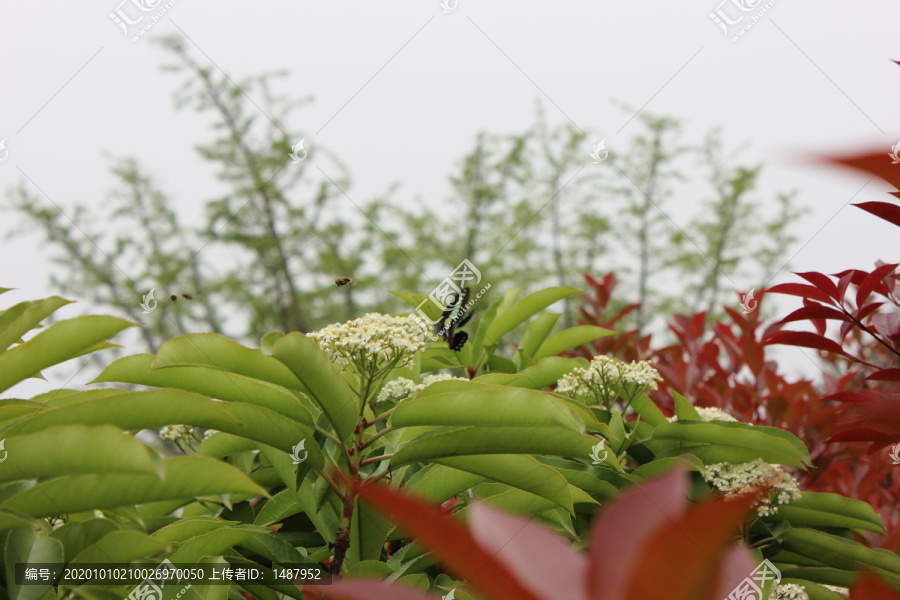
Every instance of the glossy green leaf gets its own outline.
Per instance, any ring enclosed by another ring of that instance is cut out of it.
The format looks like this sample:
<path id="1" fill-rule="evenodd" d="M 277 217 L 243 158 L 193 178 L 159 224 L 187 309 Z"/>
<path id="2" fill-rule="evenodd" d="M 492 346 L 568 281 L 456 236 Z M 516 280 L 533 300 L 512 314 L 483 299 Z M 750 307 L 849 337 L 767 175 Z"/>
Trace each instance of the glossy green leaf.
<path id="1" fill-rule="evenodd" d="M 285 364 L 273 357 L 267 356 L 257 349 L 251 349 L 218 334 L 190 334 L 173 338 L 159 347 L 153 367 L 157 369 L 168 367 L 191 366 L 201 366 L 238 374 L 251 378 L 269 382 L 290 389 L 303 389 L 303 385 Z"/>
<path id="2" fill-rule="evenodd" d="M 499 313 L 497 317 L 485 333 L 485 346 L 491 346 L 497 343 L 501 337 L 539 312 L 558 301 L 569 296 L 581 293 L 579 289 L 568 287 L 557 287 L 542 290 L 529 295 L 514 304 L 504 311 Z"/>
<path id="3" fill-rule="evenodd" d="M 691 453 L 698 457 L 706 464 L 718 462 L 747 462 L 760 458 L 770 463 L 791 465 L 800 468 L 806 468 L 811 462 L 808 452 L 803 444 L 788 432 L 774 427 L 751 426 L 746 424 L 720 421 L 714 422 L 673 422 L 659 425 L 654 431 L 653 440 L 674 440 L 700 445 L 689 445 L 671 454 Z"/>
<path id="4" fill-rule="evenodd" d="M 260 533 L 268 533 L 268 528 L 251 525 L 225 525 L 208 532 L 200 534 L 184 542 L 168 559 L 174 563 L 197 563 L 202 557 L 220 555 L 237 544 Z"/>
<path id="5" fill-rule="evenodd" d="M 811 529 L 795 528 L 783 532 L 781 536 L 781 546 L 783 550 L 811 557 L 831 567 L 851 571 L 871 570 L 886 577 L 895 583 L 900 583 L 900 556 L 886 550 L 869 548 L 853 540 Z"/>
<path id="6" fill-rule="evenodd" d="M 440 464 L 465 471 L 530 492 L 553 501 L 574 514 L 573 504 L 568 482 L 562 475 L 552 468 L 543 464 L 533 457 L 525 455 L 482 455 L 480 456 L 462 456 L 441 458 L 434 461 Z"/>
<path id="7" fill-rule="evenodd" d="M 579 326 L 566 329 L 547 338 L 534 355 L 535 360 L 539 360 L 545 357 L 554 356 L 576 347 L 593 342 L 595 340 L 615 334 L 614 331 L 599 327 L 591 326 Z"/>
<path id="8" fill-rule="evenodd" d="M 521 353 L 526 356 L 534 358 L 538 350 L 544 342 L 561 315 L 550 313 L 543 313 L 528 324 L 522 336 L 517 349 L 517 353 Z"/>
<path id="9" fill-rule="evenodd" d="M 161 474 L 162 461 L 151 449 L 125 434 L 122 430 L 112 426 L 91 427 L 78 425 L 52 427 L 36 433 L 22 435 L 11 435 L 6 438 L 5 448 L 8 453 L 7 459 L 0 464 L 0 483 L 20 479 L 37 479 L 69 474 L 88 473 L 128 473 Z"/>
<path id="10" fill-rule="evenodd" d="M 341 440 L 346 440 L 352 433 L 356 425 L 359 411 L 359 399 L 315 341 L 300 333 L 292 333 L 276 341 L 271 355 L 286 365 L 304 385 L 313 401 L 325 412 Z"/>
<path id="11" fill-rule="evenodd" d="M 488 454 L 529 454 L 588 458 L 597 440 L 590 436 L 561 428 L 537 427 L 468 427 L 440 428 L 426 434 L 407 444 L 397 451 L 391 460 L 391 467 L 395 468 L 406 464 L 451 456 L 481 455 Z"/>
<path id="12" fill-rule="evenodd" d="M 160 388 L 167 387 L 191 391 L 222 400 L 251 403 L 269 408 L 311 426 L 314 421 L 308 410 L 302 406 L 298 398 L 282 387 L 263 381 L 238 374 L 204 367 L 173 367 L 151 370 L 154 356 L 146 354 L 140 354 L 117 360 L 104 370 L 93 383 L 104 382 L 116 382 L 136 384 Z"/>
<path id="13" fill-rule="evenodd" d="M 72 302 L 56 296 L 45 299 L 21 303 L 0 312 L 0 355 L 30 331 L 38 326 L 40 322 L 60 308 Z"/>
<path id="14" fill-rule="evenodd" d="M 41 597 L 50 590 L 51 585 L 19 585 L 15 584 L 14 569 L 16 563 L 63 563 L 63 545 L 57 540 L 45 535 L 37 534 L 28 529 L 20 528 L 12 531 L 6 539 L 4 558 L 7 589 L 10 600 L 35 600 Z"/>
<path id="15" fill-rule="evenodd" d="M 792 527 L 824 527 L 847 528 L 861 532 L 865 530 L 885 534 L 883 520 L 868 503 L 831 493 L 823 493 L 804 491 L 800 499 L 779 507 L 778 512 L 768 517 L 767 520 L 776 521 L 789 521 Z"/>
<path id="16" fill-rule="evenodd" d="M 233 493 L 242 493 L 250 495 L 265 495 L 264 491 L 252 482 L 245 474 L 233 467 L 210 458 L 197 456 L 177 456 L 165 460 L 166 474 L 162 480 L 152 475 L 105 474 L 75 475 L 64 476 L 45 481 L 18 493 L 0 504 L 0 508 L 35 517 L 43 517 L 64 513 L 80 512 L 164 500 Z"/>
<path id="17" fill-rule="evenodd" d="M 433 502 L 441 503 L 473 487 L 484 480 L 483 476 L 462 471 L 452 468 L 437 464 L 429 464 L 419 471 L 407 482 L 405 487 L 420 496 Z"/>
<path id="18" fill-rule="evenodd" d="M 0 436 L 11 436 L 39 431 L 55 426 L 79 423 L 87 425 L 112 424 L 127 430 L 138 430 L 176 424 L 192 425 L 229 433 L 265 443 L 286 452 L 291 452 L 292 447 L 304 439 L 311 441 L 314 436 L 310 428 L 283 415 L 263 407 L 241 402 L 218 402 L 197 394 L 170 389 L 142 392 L 121 391 L 116 394 L 89 400 L 71 403 L 28 416 L 0 428 Z M 313 467 L 322 468 L 325 460 L 316 444 L 308 444 L 309 460 Z"/>
<path id="19" fill-rule="evenodd" d="M 111 532 L 95 543 L 85 548 L 75 556 L 66 560 L 71 564 L 107 563 L 128 563 L 132 560 L 146 556 L 151 556 L 168 550 L 168 545 L 142 532 L 124 530 Z"/>
<path id="20" fill-rule="evenodd" d="M 443 381 L 431 385 L 413 400 L 400 403 L 390 418 L 395 427 L 430 425 L 490 425 L 549 426 L 562 427 L 575 431 L 584 430 L 581 421 L 565 404 L 549 394 L 534 390 L 475 384 L 471 382 L 455 381 Z"/>
<path id="21" fill-rule="evenodd" d="M 77 356 L 134 324 L 122 319 L 106 316 L 84 316 L 58 322 L 45 329 L 29 340 L 10 349 L 0 355 L 0 391 L 3 391 L 48 367 Z"/>

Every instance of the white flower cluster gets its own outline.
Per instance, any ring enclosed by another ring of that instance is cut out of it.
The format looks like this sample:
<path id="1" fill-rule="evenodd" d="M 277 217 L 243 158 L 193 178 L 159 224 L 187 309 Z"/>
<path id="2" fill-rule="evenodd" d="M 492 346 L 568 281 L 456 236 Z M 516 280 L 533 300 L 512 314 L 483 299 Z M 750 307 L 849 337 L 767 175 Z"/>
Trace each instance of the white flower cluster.
<path id="1" fill-rule="evenodd" d="M 772 588 L 769 595 L 768 600 L 809 600 L 809 596 L 806 592 L 805 587 L 795 584 L 786 584 L 782 585 L 777 585 Z"/>
<path id="2" fill-rule="evenodd" d="M 616 392 L 616 386 L 620 386 L 623 393 L 632 399 L 640 393 L 652 389 L 657 389 L 657 382 L 662 381 L 661 375 L 646 361 L 627 363 L 613 357 L 600 355 L 593 358 L 588 368 L 577 368 L 562 377 L 557 383 L 557 392 L 567 394 L 574 397 L 594 397 L 607 404 L 613 399 Z"/>
<path id="3" fill-rule="evenodd" d="M 766 488 L 772 491 L 768 497 L 762 497 L 757 504 L 757 511 L 760 516 L 767 516 L 777 513 L 777 506 L 772 506 L 772 499 L 779 506 L 802 498 L 797 482 L 778 465 L 768 464 L 760 458 L 752 462 L 739 464 L 719 463 L 704 467 L 703 476 L 705 480 L 718 490 L 725 493 L 726 498 L 740 496 L 752 492 L 757 488 Z"/>
<path id="4" fill-rule="evenodd" d="M 411 380 L 400 377 L 384 384 L 377 397 L 375 402 L 399 402 L 414 398 L 424 389 L 424 385 L 416 383 Z"/>
<path id="5" fill-rule="evenodd" d="M 385 384 L 380 391 L 375 402 L 400 402 L 404 400 L 410 400 L 416 397 L 428 386 L 439 381 L 454 380 L 469 381 L 466 378 L 453 376 L 447 373 L 437 373 L 439 374 L 428 375 L 423 378 L 423 383 L 419 384 L 405 378 L 398 378 Z"/>
<path id="6" fill-rule="evenodd" d="M 345 365 L 354 364 L 367 368 L 378 369 L 382 364 L 397 361 L 399 365 L 406 366 L 413 364 L 413 354 L 426 348 L 426 332 L 421 328 L 413 315 L 395 316 L 370 313 L 360 318 L 343 323 L 329 325 L 318 331 L 306 335 L 315 340 L 334 362 Z"/>
<path id="7" fill-rule="evenodd" d="M 175 443 L 179 441 L 188 439 L 193 436 L 193 427 L 185 425 L 168 425 L 161 428 L 159 434 L 161 439 Z"/>
<path id="8" fill-rule="evenodd" d="M 695 410 L 699 413 L 701 420 L 705 422 L 718 421 L 739 422 L 738 420 L 726 412 L 718 408 L 712 407 L 695 407 Z M 667 418 L 669 422 L 673 422 L 677 420 L 677 416 Z"/>

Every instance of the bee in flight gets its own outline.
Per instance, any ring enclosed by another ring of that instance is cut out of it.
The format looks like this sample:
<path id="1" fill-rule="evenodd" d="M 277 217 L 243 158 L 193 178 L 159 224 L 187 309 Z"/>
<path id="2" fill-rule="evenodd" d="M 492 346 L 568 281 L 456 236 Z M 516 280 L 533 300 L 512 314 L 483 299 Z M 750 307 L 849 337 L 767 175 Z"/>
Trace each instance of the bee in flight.
<path id="1" fill-rule="evenodd" d="M 468 333 L 456 330 L 466 324 L 471 318 L 473 313 L 468 311 L 468 306 L 470 295 L 470 288 L 464 287 L 461 294 L 456 294 L 453 300 L 446 308 L 434 327 L 434 333 L 441 335 L 442 339 L 447 342 L 450 349 L 457 352 L 461 350 L 468 338 Z"/>
<path id="2" fill-rule="evenodd" d="M 339 287 L 345 286 L 353 283 L 353 280 L 349 277 L 342 276 L 335 279 L 335 284 Z"/>
<path id="3" fill-rule="evenodd" d="M 178 295 L 174 294 L 173 294 L 169 296 L 169 298 L 172 302 L 176 302 L 178 298 Z M 193 295 L 189 294 L 181 294 L 182 297 L 186 299 L 193 299 Z"/>

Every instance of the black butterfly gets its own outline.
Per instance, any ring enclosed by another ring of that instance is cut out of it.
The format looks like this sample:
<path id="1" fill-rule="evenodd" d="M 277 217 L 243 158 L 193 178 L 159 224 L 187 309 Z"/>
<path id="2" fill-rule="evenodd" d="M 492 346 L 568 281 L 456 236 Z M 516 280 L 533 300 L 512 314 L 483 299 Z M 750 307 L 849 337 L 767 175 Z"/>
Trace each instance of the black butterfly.
<path id="1" fill-rule="evenodd" d="M 473 313 L 467 310 L 471 290 L 467 287 L 462 289 L 462 294 L 456 294 L 454 299 L 444 311 L 434 327 L 434 334 L 440 334 L 443 340 L 447 342 L 451 350 L 458 351 L 463 347 L 468 338 L 468 333 L 456 330 L 466 324 L 471 318 Z"/>

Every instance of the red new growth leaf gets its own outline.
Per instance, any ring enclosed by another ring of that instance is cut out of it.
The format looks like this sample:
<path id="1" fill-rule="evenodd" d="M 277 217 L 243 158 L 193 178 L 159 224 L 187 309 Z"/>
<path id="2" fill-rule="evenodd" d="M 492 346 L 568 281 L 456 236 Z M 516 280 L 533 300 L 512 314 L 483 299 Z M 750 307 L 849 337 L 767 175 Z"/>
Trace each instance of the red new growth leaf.
<path id="1" fill-rule="evenodd" d="M 825 319 L 832 319 L 846 321 L 850 320 L 845 314 L 835 309 L 817 304 L 812 304 L 794 311 L 780 322 L 785 323 L 802 320 Z"/>
<path id="2" fill-rule="evenodd" d="M 850 600 L 900 600 L 900 596 L 896 591 L 892 591 L 890 587 L 879 578 L 872 574 L 866 573 L 859 579 L 850 591 Z"/>
<path id="3" fill-rule="evenodd" d="M 840 296 L 836 285 L 829 277 L 823 274 L 815 272 L 807 272 L 803 273 L 795 273 L 799 276 L 805 279 L 824 292 L 833 298 L 839 300 Z"/>
<path id="4" fill-rule="evenodd" d="M 779 331 L 768 336 L 763 342 L 767 345 L 776 345 L 776 344 L 806 347 L 842 355 L 846 355 L 840 345 L 833 341 L 820 335 L 809 332 Z"/>
<path id="5" fill-rule="evenodd" d="M 666 524 L 646 541 L 641 562 L 653 566 L 653 577 L 648 577 L 643 570 L 632 571 L 626 600 L 720 600 L 715 595 L 714 583 L 723 579 L 731 589 L 742 580 L 754 566 L 749 558 L 736 571 L 724 572 L 726 552 L 756 499 L 756 495 L 747 495 L 731 501 L 717 501 L 706 503 L 694 509 Z M 660 586 L 659 581 L 665 581 L 668 585 Z"/>
<path id="6" fill-rule="evenodd" d="M 834 300 L 827 294 L 815 286 L 796 283 L 785 283 L 774 286 L 768 290 L 769 292 L 785 294 L 798 296 L 803 298 L 807 298 L 830 304 L 835 304 Z"/>
<path id="7" fill-rule="evenodd" d="M 493 600 L 544 600 L 520 581 L 504 563 L 481 546 L 457 520 L 444 516 L 440 509 L 407 494 L 391 490 L 380 484 L 367 484 L 358 488 L 361 498 L 392 519 L 406 532 L 435 553 L 445 566 L 459 578 L 468 580 L 469 584 Z M 323 593 L 329 594 L 328 589 L 323 589 Z M 505 541 L 515 543 L 514 539 Z"/>
<path id="8" fill-rule="evenodd" d="M 857 293 L 856 301 L 857 307 L 862 307 L 869 296 L 884 279 L 896 269 L 897 264 L 886 264 L 877 268 L 869 274 L 861 284 Z"/>
<path id="9" fill-rule="evenodd" d="M 843 165 L 858 170 L 877 176 L 890 184 L 894 187 L 900 189 L 900 169 L 896 165 L 892 165 L 892 160 L 887 151 L 880 149 L 873 152 L 839 157 L 825 157 L 823 160 L 828 163 Z"/>
<path id="10" fill-rule="evenodd" d="M 881 202 L 866 202 L 852 205 L 862 209 L 899 227 L 900 227 L 900 207 L 889 203 Z"/>

